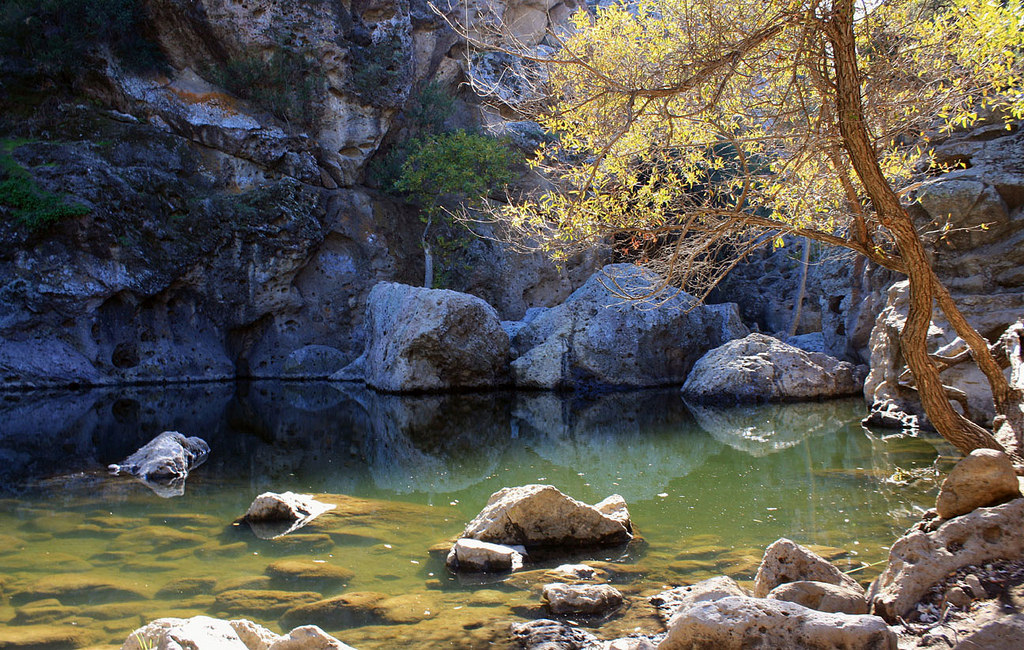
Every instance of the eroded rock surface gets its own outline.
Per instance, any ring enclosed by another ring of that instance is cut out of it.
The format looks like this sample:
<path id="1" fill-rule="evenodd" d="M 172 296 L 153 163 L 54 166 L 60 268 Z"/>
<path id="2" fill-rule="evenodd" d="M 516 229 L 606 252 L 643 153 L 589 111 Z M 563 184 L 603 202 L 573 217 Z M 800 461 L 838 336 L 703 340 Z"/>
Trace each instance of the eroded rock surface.
<path id="1" fill-rule="evenodd" d="M 658 616 L 666 626 L 676 614 L 700 602 L 715 600 L 731 596 L 750 596 L 749 592 L 728 576 L 718 576 L 690 585 L 677 587 L 662 592 L 650 598 L 650 603 L 657 608 Z"/>
<path id="2" fill-rule="evenodd" d="M 796 603 L 817 611 L 852 614 L 868 614 L 868 606 L 863 589 L 852 589 L 848 587 L 817 581 L 799 581 L 781 584 L 770 591 L 766 597 L 770 599 L 782 600 Z"/>
<path id="3" fill-rule="evenodd" d="M 998 506 L 977 509 L 970 513 L 944 521 L 940 520 L 920 524 L 896 541 L 891 548 L 887 567 L 872 584 L 868 594 L 872 612 L 892 621 L 908 612 L 932 586 L 959 568 L 1000 559 L 1015 559 L 1024 556 L 1024 537 L 1018 533 L 1024 526 L 1024 499 L 1017 499 Z"/>
<path id="4" fill-rule="evenodd" d="M 665 640 L 658 646 L 660 650 L 682 650 L 686 648 L 705 647 L 723 650 L 738 650 L 751 647 L 786 648 L 805 650 L 825 648 L 856 648 L 864 650 L 897 650 L 897 637 L 880 617 L 866 615 L 858 616 L 820 612 L 790 602 L 736 596 L 700 603 L 683 611 L 670 622 Z"/>
<path id="5" fill-rule="evenodd" d="M 563 583 L 551 583 L 543 587 L 542 597 L 551 613 L 558 615 L 584 615 L 593 616 L 605 614 L 621 606 L 623 602 L 623 596 L 618 590 L 611 586 L 602 584 L 594 585 L 571 585 Z"/>

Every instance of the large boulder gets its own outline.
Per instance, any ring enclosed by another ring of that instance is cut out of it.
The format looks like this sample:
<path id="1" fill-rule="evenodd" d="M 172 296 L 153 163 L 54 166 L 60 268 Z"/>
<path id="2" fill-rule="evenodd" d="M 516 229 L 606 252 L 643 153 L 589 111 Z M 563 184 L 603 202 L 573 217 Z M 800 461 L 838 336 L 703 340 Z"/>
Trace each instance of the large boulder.
<path id="1" fill-rule="evenodd" d="M 937 514 L 942 518 L 950 518 L 969 513 L 979 507 L 988 506 L 1021 497 L 1020 487 L 1013 464 L 1008 455 L 1000 451 L 989 449 L 977 449 L 957 463 L 941 486 L 936 505 Z"/>
<path id="2" fill-rule="evenodd" d="M 140 480 L 162 497 L 183 496 L 185 480 L 192 470 L 205 462 L 210 452 L 210 446 L 200 437 L 187 437 L 179 432 L 164 431 L 119 464 L 112 464 L 107 467 L 114 474 L 128 474 Z"/>
<path id="3" fill-rule="evenodd" d="M 785 648 L 795 650 L 806 650 L 826 648 L 856 648 L 860 650 L 897 650 L 897 636 L 880 617 L 864 615 L 853 615 L 819 612 L 791 602 L 736 596 L 700 603 L 683 611 L 670 622 L 665 640 L 658 646 L 659 650 L 680 650 L 688 648 L 714 648 L 718 650 L 738 650 L 748 648 Z"/>
<path id="4" fill-rule="evenodd" d="M 632 529 L 625 503 L 619 495 L 613 495 L 593 506 L 582 503 L 564 494 L 553 486 L 535 484 L 503 489 L 491 495 L 485 508 L 470 522 L 462 533 L 464 537 L 500 544 L 533 547 L 574 547 L 624 544 L 632 538 Z"/>
<path id="5" fill-rule="evenodd" d="M 836 567 L 820 556 L 809 549 L 782 537 L 767 548 L 755 578 L 754 593 L 755 597 L 764 597 L 777 586 L 786 583 L 810 580 L 843 586 L 862 593 L 863 589 L 854 579 L 843 573 Z"/>
<path id="6" fill-rule="evenodd" d="M 696 362 L 682 389 L 685 399 L 697 402 L 757 402 L 816 399 L 856 394 L 862 390 L 862 375 L 854 365 L 820 353 L 808 352 L 766 335 L 753 333 L 744 338 L 731 341 L 705 354 Z"/>
<path id="7" fill-rule="evenodd" d="M 646 386 L 681 384 L 698 357 L 727 341 L 747 334 L 734 304 L 698 305 L 693 297 L 681 291 L 661 287 L 661 279 L 655 274 L 631 264 L 614 264 L 593 275 L 562 304 L 545 311 L 521 327 L 513 327 L 513 371 L 517 386 L 532 388 L 572 388 Z"/>
<path id="8" fill-rule="evenodd" d="M 997 559 L 1016 559 L 1024 557 L 1024 535 L 1019 534 L 1024 527 L 1024 497 L 998 506 L 977 509 L 970 513 L 951 519 L 919 524 L 894 543 L 890 550 L 888 564 L 883 572 L 871 585 L 868 596 L 873 612 L 890 621 L 907 614 L 932 586 L 960 568 L 972 565 L 981 565 Z"/>
<path id="9" fill-rule="evenodd" d="M 161 618 L 137 629 L 129 635 L 120 650 L 177 650 L 215 648 L 219 650 L 354 650 L 349 646 L 329 635 L 318 627 L 310 625 L 295 628 L 286 635 L 279 635 L 253 622 L 244 619 L 227 621 L 203 616 L 196 616 L 188 619 L 174 618 Z"/>
<path id="10" fill-rule="evenodd" d="M 414 392 L 501 386 L 509 383 L 508 368 L 509 341 L 496 311 L 478 297 L 447 290 L 429 289 L 382 281 L 371 290 L 367 303 L 367 344 L 363 355 L 350 366 L 333 377 L 339 379 L 361 378 L 370 386 L 387 392 Z"/>

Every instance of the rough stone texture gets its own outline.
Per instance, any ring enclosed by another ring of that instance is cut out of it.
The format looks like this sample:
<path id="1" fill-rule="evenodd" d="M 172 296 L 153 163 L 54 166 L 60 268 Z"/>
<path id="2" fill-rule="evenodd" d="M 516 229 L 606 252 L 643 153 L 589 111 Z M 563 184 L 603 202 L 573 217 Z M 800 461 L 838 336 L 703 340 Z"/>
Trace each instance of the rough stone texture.
<path id="1" fill-rule="evenodd" d="M 779 585 L 784 583 L 810 580 L 843 586 L 863 593 L 863 588 L 852 578 L 844 574 L 836 567 L 809 549 L 782 537 L 765 550 L 764 558 L 756 574 L 753 593 L 757 597 L 762 598 Z"/>
<path id="2" fill-rule="evenodd" d="M 305 626 L 296 628 L 286 635 L 278 635 L 251 621 L 242 619 L 227 621 L 204 616 L 196 616 L 189 619 L 171 618 L 158 619 L 132 632 L 121 646 L 121 650 L 180 650 L 214 648 L 226 650 L 354 650 L 350 647 L 315 626 Z"/>
<path id="3" fill-rule="evenodd" d="M 112 464 L 107 468 L 114 474 L 124 473 L 136 477 L 161 496 L 166 497 L 180 496 L 184 494 L 184 485 L 190 471 L 204 463 L 210 452 L 210 446 L 200 437 L 187 437 L 178 432 L 164 431 L 119 464 Z"/>
<path id="4" fill-rule="evenodd" d="M 452 571 L 479 572 L 497 572 L 512 571 L 523 567 L 523 556 L 520 550 L 504 545 L 464 538 L 458 540 L 453 546 L 446 559 L 446 564 Z"/>
<path id="5" fill-rule="evenodd" d="M 685 398 L 692 401 L 717 403 L 778 401 L 828 398 L 860 393 L 863 377 L 853 365 L 823 354 L 805 351 L 763 334 L 752 333 L 744 338 L 731 341 L 705 354 L 694 365 L 682 389 Z"/>
<path id="6" fill-rule="evenodd" d="M 933 585 L 961 567 L 980 565 L 996 559 L 1015 559 L 1024 556 L 1024 537 L 1018 533 L 1024 526 L 1024 499 L 1018 499 L 998 506 L 977 509 L 968 514 L 948 520 L 917 526 L 895 542 L 890 550 L 888 566 L 872 584 L 868 594 L 872 612 L 892 621 L 898 616 L 904 616 Z"/>
<path id="7" fill-rule="evenodd" d="M 854 590 L 846 587 L 828 583 L 813 581 L 799 581 L 781 584 L 770 591 L 766 598 L 796 603 L 815 610 L 825 612 L 852 614 L 868 614 L 868 604 L 863 589 Z"/>
<path id="8" fill-rule="evenodd" d="M 984 650 L 1013 648 L 1019 645 L 1024 637 L 1024 614 L 1017 612 L 1007 613 L 997 606 L 989 606 L 976 617 L 972 625 L 973 629 L 959 638 L 953 650 Z"/>
<path id="9" fill-rule="evenodd" d="M 856 648 L 860 650 L 897 650 L 897 637 L 880 617 L 863 615 L 859 616 L 820 612 L 790 602 L 735 596 L 700 603 L 683 611 L 670 622 L 665 640 L 658 646 L 659 650 L 679 650 L 698 647 L 720 650 L 738 650 L 748 648 L 781 648 L 805 650 L 825 648 Z"/>
<path id="10" fill-rule="evenodd" d="M 595 637 L 589 633 L 557 621 L 545 619 L 538 619 L 528 622 L 511 624 L 511 634 L 514 641 L 521 650 L 603 650 L 603 644 Z"/>
<path id="11" fill-rule="evenodd" d="M 749 324 L 757 331 L 772 333 L 789 332 L 792 323 L 802 268 L 801 257 L 803 238 L 786 236 L 784 247 L 777 249 L 766 247 L 754 251 L 725 278 L 709 297 L 712 302 L 727 301 L 737 303 L 744 322 Z M 814 276 L 820 264 L 820 259 L 814 259 L 808 270 L 808 280 L 797 334 L 804 334 L 821 331 L 823 314 L 819 299 L 822 289 Z"/>
<path id="12" fill-rule="evenodd" d="M 543 586 L 542 597 L 547 607 L 552 614 L 561 615 L 588 615 L 593 616 L 605 614 L 621 606 L 623 602 L 623 595 L 616 589 L 608 585 L 571 585 L 563 583 L 553 583 Z"/>
<path id="13" fill-rule="evenodd" d="M 448 290 L 427 289 L 394 283 L 379 283 L 370 293 L 367 306 L 367 346 L 364 354 L 337 377 L 350 378 L 361 370 L 364 381 L 372 387 L 389 392 L 410 392 L 502 386 L 508 383 L 508 337 L 501 325 L 497 312 L 489 305 L 477 297 Z"/>
<path id="14" fill-rule="evenodd" d="M 641 296 L 654 290 L 660 280 L 652 273 L 630 264 L 614 264 L 595 274 L 563 303 L 540 314 L 517 330 L 512 341 L 516 386 L 535 388 L 583 388 L 607 386 L 650 386 L 682 383 L 693 364 L 703 353 L 725 342 L 748 334 L 733 304 L 703 305 L 693 308 L 693 298 L 682 292 L 664 289 L 643 300 L 630 300 L 624 296 Z"/>
<path id="15" fill-rule="evenodd" d="M 950 518 L 969 513 L 979 507 L 988 506 L 1021 497 L 1019 482 L 1012 462 L 1007 454 L 996 450 L 978 449 L 959 461 L 942 484 L 936 503 L 937 514 L 942 518 Z"/>
<path id="16" fill-rule="evenodd" d="M 625 503 L 615 494 L 593 507 L 568 497 L 551 485 L 529 485 L 519 487 L 505 488 L 491 495 L 486 506 L 464 530 L 462 536 L 500 544 L 539 547 L 610 545 L 622 544 L 633 538 Z"/>
<path id="17" fill-rule="evenodd" d="M 931 427 L 913 390 L 899 382 L 899 377 L 905 372 L 905 364 L 899 349 L 899 335 L 905 321 L 909 298 L 909 284 L 905 281 L 895 283 L 889 290 L 887 306 L 878 316 L 871 337 L 871 369 L 864 383 L 864 396 L 871 404 L 872 413 L 904 413 L 915 419 L 918 426 Z M 953 296 L 968 321 L 984 336 L 994 342 L 1024 311 L 1024 293 L 1006 293 L 994 295 L 974 294 Z M 988 382 L 973 363 L 967 362 L 952 367 L 942 372 L 943 383 L 966 393 L 967 404 L 953 403 L 971 419 L 984 425 L 991 424 L 994 413 Z M 928 336 L 929 351 L 944 356 L 954 356 L 967 347 L 939 313 L 935 312 Z M 877 417 L 871 422 L 883 425 L 890 421 L 899 421 L 899 414 L 887 418 Z"/>
<path id="18" fill-rule="evenodd" d="M 321 514 L 334 509 L 334 505 L 319 502 L 311 495 L 303 495 L 290 492 L 280 493 L 266 492 L 256 497 L 242 518 L 259 538 L 272 539 L 289 533 L 307 524 Z"/>
<path id="19" fill-rule="evenodd" d="M 649 602 L 656 607 L 659 617 L 665 625 L 678 613 L 700 602 L 715 600 L 731 596 L 750 596 L 749 592 L 728 576 L 718 576 L 690 585 L 677 587 L 662 592 L 650 598 Z"/>

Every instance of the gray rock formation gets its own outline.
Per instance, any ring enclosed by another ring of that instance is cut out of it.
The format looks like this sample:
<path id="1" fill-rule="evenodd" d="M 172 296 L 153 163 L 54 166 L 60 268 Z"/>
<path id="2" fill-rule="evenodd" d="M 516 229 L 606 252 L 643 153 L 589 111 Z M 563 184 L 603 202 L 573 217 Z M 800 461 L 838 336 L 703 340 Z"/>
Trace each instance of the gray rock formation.
<path id="1" fill-rule="evenodd" d="M 737 596 L 731 597 L 700 603 L 680 613 L 669 624 L 667 638 L 657 647 L 661 650 L 679 650 L 696 647 L 711 647 L 722 650 L 736 650 L 753 647 L 780 648 L 807 650 L 822 648 L 856 648 L 866 650 L 897 650 L 897 636 L 880 617 L 864 615 L 859 616 L 820 612 L 789 602 Z"/>
<path id="2" fill-rule="evenodd" d="M 802 581 L 815 581 L 838 585 L 863 593 L 863 589 L 854 579 L 843 573 L 836 567 L 812 551 L 783 537 L 770 545 L 765 551 L 764 557 L 755 577 L 753 593 L 757 597 L 762 598 L 781 584 Z"/>
<path id="3" fill-rule="evenodd" d="M 379 283 L 370 293 L 367 303 L 367 345 L 362 357 L 333 377 L 337 379 L 362 378 L 370 387 L 389 392 L 416 392 L 504 386 L 508 383 L 508 337 L 501 325 L 497 312 L 481 299 L 454 291 L 419 288 L 395 283 Z"/>
<path id="4" fill-rule="evenodd" d="M 688 401 L 722 403 L 800 400 L 838 397 L 859 393 L 862 387 L 862 375 L 853 365 L 823 354 L 805 351 L 768 336 L 756 333 L 731 341 L 706 353 L 694 365 L 681 391 Z"/>
<path id="5" fill-rule="evenodd" d="M 935 507 L 940 518 L 950 518 L 969 513 L 978 508 L 998 504 L 1021 496 L 1019 482 L 1012 462 L 1007 454 L 996 450 L 986 449 L 978 449 L 959 461 L 942 484 Z"/>
<path id="6" fill-rule="evenodd" d="M 871 337 L 871 369 L 864 383 L 864 392 L 874 415 L 872 422 L 884 425 L 888 421 L 901 419 L 901 412 L 917 419 L 917 426 L 930 427 L 913 387 L 904 382 L 905 365 L 899 347 L 899 335 L 905 321 L 909 300 L 908 282 L 900 281 L 889 289 L 887 306 L 878 316 Z M 983 335 L 994 341 L 1024 312 L 1024 293 L 955 295 L 959 308 L 970 323 Z M 981 424 L 991 424 L 994 413 L 990 389 L 984 375 L 968 360 L 942 371 L 944 384 L 960 391 L 964 396 L 954 404 L 969 418 Z M 936 354 L 953 357 L 967 348 L 940 313 L 935 312 L 928 338 L 929 349 Z"/>
<path id="7" fill-rule="evenodd" d="M 977 509 L 970 513 L 948 520 L 939 520 L 918 525 L 894 543 L 890 550 L 888 564 L 883 572 L 871 585 L 868 595 L 872 611 L 890 621 L 906 614 L 932 586 L 960 568 L 972 565 L 982 565 L 996 559 L 1015 559 L 1024 556 L 1024 536 L 1018 534 L 1024 524 L 1024 499 L 1017 499 L 1002 505 Z"/>
<path id="8" fill-rule="evenodd" d="M 660 279 L 652 273 L 628 263 L 605 266 L 563 303 L 538 315 L 525 325 L 516 328 L 512 343 L 515 359 L 512 365 L 516 386 L 530 388 L 560 388 L 583 389 L 594 387 L 656 386 L 682 383 L 695 361 L 708 350 L 748 333 L 732 303 L 694 306 L 694 299 L 684 292 L 659 288 Z"/>
<path id="9" fill-rule="evenodd" d="M 109 465 L 108 469 L 114 474 L 127 474 L 137 478 L 163 498 L 184 495 L 185 481 L 191 471 L 206 461 L 211 449 L 204 439 L 196 437 L 187 437 L 178 432 L 165 431 L 120 463 Z"/>
<path id="10" fill-rule="evenodd" d="M 623 602 L 623 595 L 616 589 L 607 584 L 587 585 L 571 585 L 563 583 L 552 583 L 544 586 L 542 592 L 542 598 L 551 613 L 557 615 L 577 615 L 596 616 L 606 614 L 620 607 Z"/>
<path id="11" fill-rule="evenodd" d="M 767 594 L 766 598 L 796 603 L 817 611 L 858 615 L 868 613 L 868 603 L 863 589 L 852 589 L 846 586 L 816 581 L 796 581 L 782 584 L 774 588 Z"/>
<path id="12" fill-rule="evenodd" d="M 629 513 L 623 500 L 616 494 L 593 506 L 574 500 L 550 485 L 528 485 L 519 487 L 505 488 L 491 495 L 485 508 L 465 528 L 462 537 L 508 545 L 520 545 L 530 549 L 534 547 L 569 547 L 615 545 L 628 542 L 632 537 Z"/>
<path id="13" fill-rule="evenodd" d="M 352 648 L 326 633 L 318 627 L 311 625 L 299 627 L 284 635 L 279 635 L 251 621 L 242 619 L 226 621 L 205 616 L 196 616 L 188 619 L 172 618 L 159 618 L 132 632 L 121 646 L 121 650 L 180 650 L 184 648 L 216 648 L 226 650 L 353 650 Z"/>

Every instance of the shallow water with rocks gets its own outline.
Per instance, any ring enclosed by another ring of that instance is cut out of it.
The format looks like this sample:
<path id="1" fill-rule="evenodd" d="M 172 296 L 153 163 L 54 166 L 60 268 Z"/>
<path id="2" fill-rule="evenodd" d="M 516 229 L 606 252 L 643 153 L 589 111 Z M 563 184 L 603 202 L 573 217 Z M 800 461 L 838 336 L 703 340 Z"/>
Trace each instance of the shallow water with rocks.
<path id="1" fill-rule="evenodd" d="M 752 580 L 765 546 L 783 535 L 810 546 L 864 582 L 877 574 L 889 546 L 936 498 L 932 467 L 945 463 L 942 445 L 926 439 L 872 436 L 858 424 L 865 411 L 861 400 L 728 408 L 688 407 L 675 389 L 617 393 L 584 399 L 541 393 L 496 392 L 417 396 L 382 395 L 346 384 L 257 382 L 253 383 L 9 393 L 0 399 L 0 648 L 117 647 L 137 627 L 157 617 L 204 615 L 255 620 L 278 632 L 314 622 L 355 648 L 507 648 L 509 622 L 547 616 L 540 599 L 542 585 L 559 580 L 547 571 L 568 560 L 597 566 L 596 579 L 620 588 L 628 603 L 611 617 L 576 621 L 605 639 L 659 627 L 646 595 L 724 573 L 742 582 Z M 589 504 L 616 492 L 626 498 L 639 538 L 627 546 L 581 555 L 542 559 L 509 576 L 455 576 L 444 569 L 444 550 L 493 493 L 504 486 L 546 482 Z M 212 447 L 208 461 L 191 473 L 181 497 L 163 498 L 137 480 L 104 471 L 166 429 L 203 437 Z M 270 490 L 320 494 L 337 507 L 299 530 L 277 539 L 259 539 L 238 519 L 258 493 Z"/>

